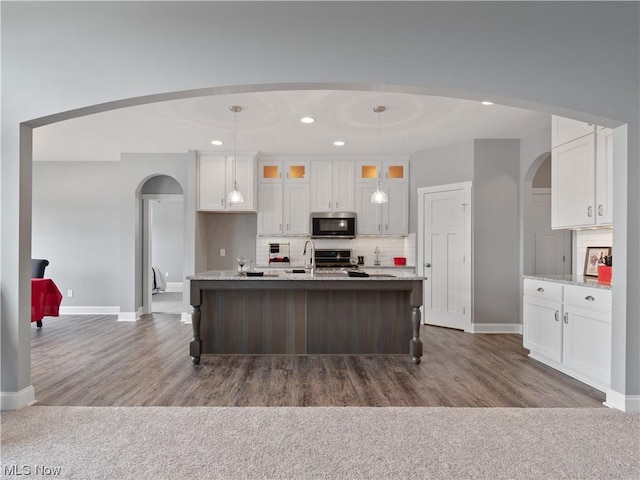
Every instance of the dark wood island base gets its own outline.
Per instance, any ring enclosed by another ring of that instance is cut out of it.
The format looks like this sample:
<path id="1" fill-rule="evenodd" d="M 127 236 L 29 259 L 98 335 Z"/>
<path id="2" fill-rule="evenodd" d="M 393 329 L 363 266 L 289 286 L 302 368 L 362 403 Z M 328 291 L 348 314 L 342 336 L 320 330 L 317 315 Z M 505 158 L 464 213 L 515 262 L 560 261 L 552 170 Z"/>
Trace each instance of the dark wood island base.
<path id="1" fill-rule="evenodd" d="M 423 345 L 419 335 L 421 320 L 420 307 L 422 303 L 422 278 L 413 276 L 393 278 L 316 278 L 306 275 L 295 277 L 284 275 L 273 278 L 224 276 L 217 272 L 208 272 L 191 278 L 191 293 L 193 338 L 190 343 L 190 355 L 194 364 L 199 364 L 202 354 L 393 354 L 410 353 L 413 363 L 419 364 L 423 353 Z"/>

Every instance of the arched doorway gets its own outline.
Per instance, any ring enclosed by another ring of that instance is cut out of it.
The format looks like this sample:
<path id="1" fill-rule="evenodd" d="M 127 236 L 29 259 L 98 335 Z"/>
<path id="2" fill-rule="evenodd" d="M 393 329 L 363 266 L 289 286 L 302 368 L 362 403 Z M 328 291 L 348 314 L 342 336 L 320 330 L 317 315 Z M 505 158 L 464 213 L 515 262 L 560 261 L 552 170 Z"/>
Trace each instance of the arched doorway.
<path id="1" fill-rule="evenodd" d="M 184 277 L 184 245 L 185 239 L 183 190 L 176 178 L 166 175 L 156 175 L 145 180 L 141 186 L 138 195 L 142 213 L 141 231 L 139 237 L 142 242 L 142 314 L 161 313 L 181 314 L 183 310 L 183 294 L 182 281 Z"/>
<path id="2" fill-rule="evenodd" d="M 567 230 L 551 230 L 551 153 L 547 152 L 539 156 L 531 165 L 524 178 L 524 239 L 523 274 L 528 275 L 569 275 L 572 270 L 572 239 L 571 232 Z"/>

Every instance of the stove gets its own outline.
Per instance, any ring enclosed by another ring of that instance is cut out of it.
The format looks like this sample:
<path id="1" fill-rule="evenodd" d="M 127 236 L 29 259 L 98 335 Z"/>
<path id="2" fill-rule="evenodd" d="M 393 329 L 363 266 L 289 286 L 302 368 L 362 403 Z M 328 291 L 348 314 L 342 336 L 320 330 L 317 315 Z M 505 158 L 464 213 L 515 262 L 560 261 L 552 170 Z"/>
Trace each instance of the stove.
<path id="1" fill-rule="evenodd" d="M 332 268 L 357 268 L 357 265 L 353 267 L 350 263 L 350 260 L 352 253 L 350 249 L 337 250 L 335 249 L 316 249 L 314 259 L 316 268 L 321 268 L 325 269 Z"/>

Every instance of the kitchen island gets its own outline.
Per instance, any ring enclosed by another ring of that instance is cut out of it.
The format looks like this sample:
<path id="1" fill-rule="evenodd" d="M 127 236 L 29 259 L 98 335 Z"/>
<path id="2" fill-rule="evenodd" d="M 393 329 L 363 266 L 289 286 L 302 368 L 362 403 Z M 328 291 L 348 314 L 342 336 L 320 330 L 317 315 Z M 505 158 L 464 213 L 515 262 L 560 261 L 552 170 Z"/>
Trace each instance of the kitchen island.
<path id="1" fill-rule="evenodd" d="M 193 338 L 190 344 L 190 356 L 197 365 L 204 354 L 410 354 L 414 363 L 419 365 L 422 354 L 422 342 L 419 335 L 422 299 L 422 278 L 412 272 L 372 273 L 367 277 L 351 277 L 346 272 L 296 273 L 279 270 L 263 272 L 262 276 L 248 276 L 226 271 L 209 271 L 189 277 L 191 284 L 190 302 L 193 307 Z"/>

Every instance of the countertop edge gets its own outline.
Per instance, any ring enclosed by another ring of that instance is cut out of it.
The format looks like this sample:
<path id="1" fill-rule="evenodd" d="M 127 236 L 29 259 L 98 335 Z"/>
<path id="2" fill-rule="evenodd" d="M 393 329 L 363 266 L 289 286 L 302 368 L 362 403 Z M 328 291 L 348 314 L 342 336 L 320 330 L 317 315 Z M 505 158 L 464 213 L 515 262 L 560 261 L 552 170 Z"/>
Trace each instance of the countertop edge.
<path id="1" fill-rule="evenodd" d="M 523 275 L 523 279 L 529 279 L 549 282 L 570 285 L 607 290 L 612 290 L 612 284 L 609 282 L 598 282 L 597 277 L 589 277 L 587 278 L 581 275 Z"/>

